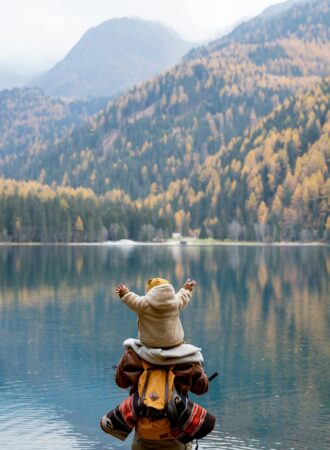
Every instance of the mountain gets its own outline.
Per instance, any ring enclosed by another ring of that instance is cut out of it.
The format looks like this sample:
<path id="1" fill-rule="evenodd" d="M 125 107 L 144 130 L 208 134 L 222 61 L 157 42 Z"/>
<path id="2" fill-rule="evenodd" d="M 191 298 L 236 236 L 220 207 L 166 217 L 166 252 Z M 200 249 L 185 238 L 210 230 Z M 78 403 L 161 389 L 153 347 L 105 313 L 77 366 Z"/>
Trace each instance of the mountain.
<path id="1" fill-rule="evenodd" d="M 184 63 L 157 77 L 133 89 L 108 105 L 107 109 L 94 121 L 89 131 L 83 133 L 78 128 L 64 142 L 42 154 L 33 166 L 33 170 L 45 168 L 47 173 L 47 181 L 61 183 L 66 172 L 72 186 L 88 186 L 101 193 L 109 189 L 122 189 L 133 198 L 146 198 L 150 193 L 150 185 L 156 182 L 157 190 L 166 191 L 172 181 L 189 177 L 191 172 L 222 146 L 227 146 L 232 139 L 240 136 L 261 117 L 265 117 L 299 90 L 311 87 L 330 71 L 330 2 L 324 0 L 306 11 L 306 6 L 294 6 L 289 12 L 260 23 L 259 27 L 255 28 L 255 21 L 244 25 L 245 34 L 241 26 L 228 36 L 192 53 Z M 31 177 L 31 170 L 26 165 L 14 171 L 17 175 L 26 178 Z M 83 151 L 87 148 L 91 149 L 88 162 Z M 134 175 L 122 177 L 122 173 Z"/>
<path id="2" fill-rule="evenodd" d="M 330 40 L 329 15 L 329 2 L 323 0 L 319 1 L 311 0 L 306 2 L 296 1 L 289 9 L 268 17 L 258 16 L 250 21 L 240 25 L 224 37 L 211 43 L 207 49 L 203 47 L 191 50 L 185 58 L 195 58 L 199 56 L 227 48 L 234 44 L 249 46 L 252 51 L 249 56 L 253 58 L 254 49 L 259 53 L 261 65 L 269 60 L 281 63 L 284 58 L 287 62 L 301 59 L 301 65 L 306 66 L 310 73 L 314 72 L 325 76 L 329 74 L 329 59 L 325 52 L 321 58 L 325 64 L 321 70 L 317 63 L 320 58 L 319 50 L 327 52 L 327 46 Z"/>
<path id="3" fill-rule="evenodd" d="M 84 126 L 76 127 L 62 141 L 48 145 L 36 155 L 22 156 L 18 164 L 8 150 L 0 160 L 1 174 L 18 179 L 41 179 L 50 185 L 91 188 L 104 201 L 112 205 L 101 218 L 105 229 L 121 230 L 122 236 L 137 238 L 169 235 L 174 230 L 218 238 L 275 240 L 286 239 L 325 239 L 330 236 L 329 130 L 330 80 L 326 77 L 330 72 L 330 0 L 322 0 L 315 3 L 297 4 L 288 10 L 267 19 L 257 18 L 236 28 L 227 36 L 190 52 L 181 63 L 162 74 L 139 85 L 109 103 L 105 109 Z"/>
<path id="4" fill-rule="evenodd" d="M 265 18 L 260 16 L 240 25 L 226 36 L 203 47 L 193 49 L 185 56 L 185 60 L 208 57 L 210 55 L 215 55 L 218 51 L 225 58 L 231 58 L 236 52 L 236 58 L 243 57 L 262 69 L 266 68 L 266 74 L 290 76 L 296 81 L 305 76 L 328 76 L 330 69 L 329 47 L 330 39 L 330 24 L 329 1 L 321 1 L 295 2 L 290 9 L 275 15 Z"/>
<path id="5" fill-rule="evenodd" d="M 73 96 L 77 97 L 94 96 L 114 96 L 130 87 L 136 83 L 146 80 L 179 62 L 181 58 L 192 45 L 182 40 L 176 32 L 158 23 L 135 18 L 122 18 L 109 20 L 94 28 L 88 30 L 63 60 L 59 62 L 56 66 L 29 84 L 43 89 L 46 93 L 57 96 Z"/>

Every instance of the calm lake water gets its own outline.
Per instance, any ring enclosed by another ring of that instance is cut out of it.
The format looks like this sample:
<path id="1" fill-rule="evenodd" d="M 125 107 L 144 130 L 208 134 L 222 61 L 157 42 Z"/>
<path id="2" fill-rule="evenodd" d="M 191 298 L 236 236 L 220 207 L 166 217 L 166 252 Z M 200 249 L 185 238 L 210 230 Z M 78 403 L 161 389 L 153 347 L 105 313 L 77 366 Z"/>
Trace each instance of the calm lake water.
<path id="1" fill-rule="evenodd" d="M 325 247 L 118 247 L 96 246 L 58 247 L 0 247 L 0 450 L 16 450 L 129 449 L 130 443 L 118 441 L 102 432 L 98 425 L 99 417 L 120 402 L 127 394 L 115 386 L 112 366 L 117 363 L 122 352 L 122 340 L 137 335 L 135 315 L 115 297 L 113 290 L 117 283 L 124 282 L 133 290 L 142 294 L 146 280 L 154 275 L 168 278 L 178 289 L 187 277 L 195 278 L 199 283 L 191 303 L 181 314 L 187 341 L 202 347 L 207 372 L 219 371 L 219 376 L 211 384 L 209 393 L 197 400 L 217 416 L 216 430 L 198 445 L 204 449 L 301 449 L 330 450 L 330 249 Z"/>

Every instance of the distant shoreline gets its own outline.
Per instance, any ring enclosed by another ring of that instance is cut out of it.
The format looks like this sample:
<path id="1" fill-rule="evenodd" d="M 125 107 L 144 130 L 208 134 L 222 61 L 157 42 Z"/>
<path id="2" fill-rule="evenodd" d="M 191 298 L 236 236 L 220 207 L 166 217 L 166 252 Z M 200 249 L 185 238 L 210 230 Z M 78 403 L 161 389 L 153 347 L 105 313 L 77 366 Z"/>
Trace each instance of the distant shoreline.
<path id="1" fill-rule="evenodd" d="M 11 246 L 86 246 L 119 247 L 142 246 L 177 246 L 184 247 L 188 246 L 190 247 L 194 246 L 198 247 L 213 246 L 233 247 L 238 246 L 255 246 L 266 247 L 270 246 L 279 247 L 285 247 L 294 246 L 292 247 L 305 246 L 311 247 L 316 246 L 330 246 L 329 243 L 317 241 L 307 242 L 299 241 L 289 242 L 291 241 L 271 242 L 245 241 L 221 241 L 210 239 L 198 239 L 184 238 L 180 240 L 176 239 L 160 242 L 136 241 L 126 239 L 117 241 L 91 242 L 62 242 L 58 243 L 52 242 L 0 242 L 0 247 Z"/>

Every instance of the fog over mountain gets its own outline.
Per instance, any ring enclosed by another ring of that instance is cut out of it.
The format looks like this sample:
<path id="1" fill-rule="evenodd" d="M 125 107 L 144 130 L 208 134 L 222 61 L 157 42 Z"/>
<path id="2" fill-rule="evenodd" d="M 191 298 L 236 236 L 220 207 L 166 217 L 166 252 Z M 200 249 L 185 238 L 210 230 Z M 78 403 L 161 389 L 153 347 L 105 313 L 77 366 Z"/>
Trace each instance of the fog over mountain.
<path id="1" fill-rule="evenodd" d="M 31 71 L 21 69 L 21 70 L 13 68 L 3 64 L 2 65 L 0 61 L 0 90 L 13 88 L 14 87 L 19 87 L 23 86 L 31 80 L 31 77 L 38 75 L 36 73 L 31 74 Z"/>
<path id="2" fill-rule="evenodd" d="M 123 18 L 109 20 L 94 28 L 89 29 L 63 60 L 59 62 L 56 66 L 28 84 L 32 86 L 42 88 L 48 94 L 59 96 L 113 96 L 124 91 L 135 83 L 145 80 L 176 64 L 192 45 L 186 42 L 174 31 L 156 22 L 151 22 L 136 18 Z"/>

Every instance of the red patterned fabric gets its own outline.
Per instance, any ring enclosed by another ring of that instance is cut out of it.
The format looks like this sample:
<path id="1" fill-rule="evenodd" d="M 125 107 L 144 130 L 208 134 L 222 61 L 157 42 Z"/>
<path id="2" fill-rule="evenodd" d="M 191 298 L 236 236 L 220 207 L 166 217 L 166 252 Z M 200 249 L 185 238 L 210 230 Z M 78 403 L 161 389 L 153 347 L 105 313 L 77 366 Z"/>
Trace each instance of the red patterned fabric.
<path id="1" fill-rule="evenodd" d="M 207 411 L 202 407 L 194 402 L 191 414 L 187 422 L 182 427 L 185 432 L 186 433 L 191 436 L 194 436 L 198 431 L 203 424 L 206 416 Z"/>
<path id="2" fill-rule="evenodd" d="M 119 406 L 119 409 L 125 422 L 128 426 L 134 427 L 137 420 L 137 417 L 134 410 L 133 403 L 133 395 L 131 395 L 125 399 Z"/>

